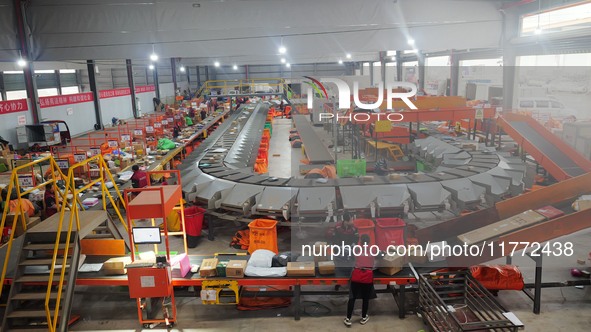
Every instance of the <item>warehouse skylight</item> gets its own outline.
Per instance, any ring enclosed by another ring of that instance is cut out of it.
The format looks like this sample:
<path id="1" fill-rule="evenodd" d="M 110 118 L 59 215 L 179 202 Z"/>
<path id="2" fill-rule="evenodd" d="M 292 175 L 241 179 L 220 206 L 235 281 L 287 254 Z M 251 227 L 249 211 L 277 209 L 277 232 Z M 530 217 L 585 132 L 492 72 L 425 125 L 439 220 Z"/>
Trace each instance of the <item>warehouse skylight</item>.
<path id="1" fill-rule="evenodd" d="M 543 33 L 543 34 L 555 32 L 569 31 L 583 29 L 591 28 L 591 2 L 582 3 L 545 11 L 538 14 L 527 15 L 522 17 L 521 30 L 521 36 L 529 36 Z"/>

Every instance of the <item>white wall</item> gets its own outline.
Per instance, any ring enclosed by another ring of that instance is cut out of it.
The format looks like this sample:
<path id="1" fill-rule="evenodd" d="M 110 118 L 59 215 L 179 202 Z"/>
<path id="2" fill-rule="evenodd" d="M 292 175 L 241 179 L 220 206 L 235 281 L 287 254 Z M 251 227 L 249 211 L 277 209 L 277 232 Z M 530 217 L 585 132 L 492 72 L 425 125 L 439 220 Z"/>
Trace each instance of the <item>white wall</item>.
<path id="1" fill-rule="evenodd" d="M 175 97 L 174 84 L 172 83 L 160 83 L 159 86 L 160 96 L 160 100 L 164 103 L 173 102 Z"/>
<path id="2" fill-rule="evenodd" d="M 25 115 L 26 117 L 26 124 L 33 124 L 33 119 L 32 114 L 30 110 L 30 104 L 28 98 L 27 100 L 29 111 L 18 112 L 5 114 L 0 115 L 0 136 L 1 136 L 16 148 L 18 148 L 16 129 L 18 125 L 18 117 Z"/>
<path id="3" fill-rule="evenodd" d="M 67 123 L 71 134 L 73 136 L 87 131 L 94 130 L 94 124 L 96 123 L 95 116 L 94 102 L 89 102 L 65 105 L 45 108 L 41 108 L 41 116 L 43 120 L 62 120 Z M 67 115 L 67 110 L 71 108 L 73 110 L 72 115 Z"/>
<path id="4" fill-rule="evenodd" d="M 154 112 L 153 99 L 155 96 L 155 92 L 146 92 L 142 93 L 136 93 L 136 97 L 139 102 L 139 108 L 143 114 L 149 113 L 153 113 Z"/>
<path id="5" fill-rule="evenodd" d="M 126 119 L 133 118 L 133 113 L 131 101 L 131 95 L 115 97 L 100 100 L 100 104 L 102 116 L 103 125 L 111 124 L 111 120 L 114 116 L 119 119 Z"/>

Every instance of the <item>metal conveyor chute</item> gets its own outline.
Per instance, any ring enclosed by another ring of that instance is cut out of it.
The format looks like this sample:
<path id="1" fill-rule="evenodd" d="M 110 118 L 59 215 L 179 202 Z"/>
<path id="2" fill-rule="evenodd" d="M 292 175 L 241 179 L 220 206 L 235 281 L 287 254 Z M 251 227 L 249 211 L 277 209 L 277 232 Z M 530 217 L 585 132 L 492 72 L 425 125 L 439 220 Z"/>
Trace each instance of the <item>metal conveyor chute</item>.
<path id="1" fill-rule="evenodd" d="M 449 191 L 445 190 L 439 182 L 426 182 L 424 183 L 418 183 L 408 184 L 407 186 L 412 198 L 413 204 L 413 212 L 436 211 L 443 211 L 446 207 L 446 202 L 451 195 Z"/>

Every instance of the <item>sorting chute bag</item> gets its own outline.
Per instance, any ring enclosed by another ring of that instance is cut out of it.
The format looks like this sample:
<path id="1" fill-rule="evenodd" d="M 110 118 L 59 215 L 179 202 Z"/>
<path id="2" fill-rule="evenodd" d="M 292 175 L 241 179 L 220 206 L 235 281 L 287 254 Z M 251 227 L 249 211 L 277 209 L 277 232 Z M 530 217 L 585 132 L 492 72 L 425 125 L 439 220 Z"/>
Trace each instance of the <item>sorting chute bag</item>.
<path id="1" fill-rule="evenodd" d="M 471 267 L 470 271 L 473 277 L 481 283 L 484 288 L 491 290 L 522 290 L 524 286 L 523 275 L 517 266 L 509 265 L 477 265 Z"/>
<path id="2" fill-rule="evenodd" d="M 160 150 L 170 150 L 175 148 L 176 146 L 174 142 L 168 139 L 164 138 L 158 140 L 157 149 Z"/>

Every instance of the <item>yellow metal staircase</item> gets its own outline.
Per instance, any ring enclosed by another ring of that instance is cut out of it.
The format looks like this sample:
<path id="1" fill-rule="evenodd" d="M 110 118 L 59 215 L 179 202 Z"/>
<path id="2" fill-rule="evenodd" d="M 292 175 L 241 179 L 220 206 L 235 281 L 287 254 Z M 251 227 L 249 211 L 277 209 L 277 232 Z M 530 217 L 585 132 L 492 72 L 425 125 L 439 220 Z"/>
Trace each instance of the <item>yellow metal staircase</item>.
<path id="1" fill-rule="evenodd" d="M 64 192 L 57 191 L 62 199 L 59 212 L 50 217 L 31 229 L 27 230 L 23 211 L 20 204 L 16 213 L 22 217 L 25 232 L 21 250 L 13 276 L 13 281 L 6 305 L 6 309 L 0 331 L 67 331 L 80 257 L 80 240 L 91 234 L 109 218 L 106 211 L 107 199 L 111 202 L 123 226 L 127 229 L 114 198 L 106 184 L 107 180 L 112 181 L 118 200 L 124 202 L 102 156 L 98 155 L 70 167 L 67 177 L 63 175 L 51 156 L 32 163 L 48 163 L 52 169 L 53 178 L 35 187 L 36 188 L 51 184 L 55 185 L 58 177 L 65 180 L 66 187 Z M 102 209 L 84 211 L 78 194 L 95 185 L 100 185 L 102 194 Z M 99 164 L 99 177 L 81 188 L 76 188 L 74 184 L 74 172 L 76 168 L 84 166 L 90 163 Z M 9 240 L 1 278 L 2 285 L 6 278 L 12 245 L 15 241 L 13 232 Z M 16 189 L 19 193 L 20 188 L 16 175 L 19 168 L 13 170 L 13 177 L 8 190 Z M 4 226 L 7 213 L 5 209 L 0 226 Z M 30 189 L 18 195 L 20 201 L 23 195 L 34 190 Z M 72 203 L 68 204 L 67 195 L 73 195 Z M 17 223 L 13 222 L 13 231 Z M 30 165 L 24 165 L 20 167 L 30 167 Z"/>

